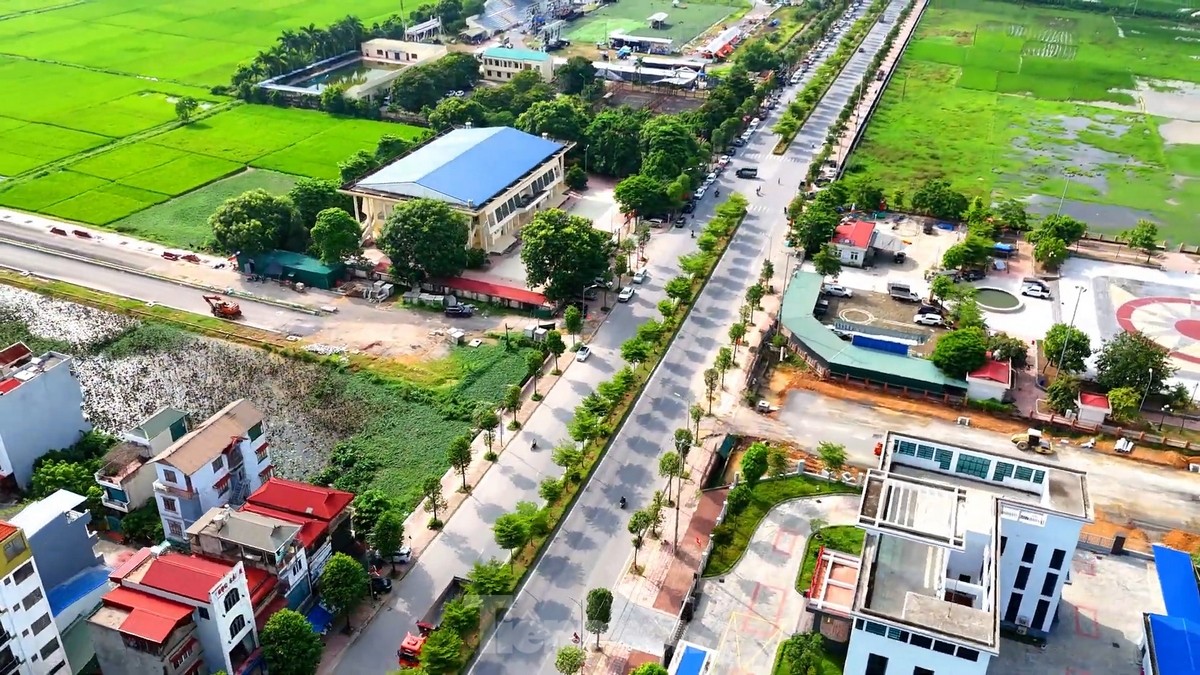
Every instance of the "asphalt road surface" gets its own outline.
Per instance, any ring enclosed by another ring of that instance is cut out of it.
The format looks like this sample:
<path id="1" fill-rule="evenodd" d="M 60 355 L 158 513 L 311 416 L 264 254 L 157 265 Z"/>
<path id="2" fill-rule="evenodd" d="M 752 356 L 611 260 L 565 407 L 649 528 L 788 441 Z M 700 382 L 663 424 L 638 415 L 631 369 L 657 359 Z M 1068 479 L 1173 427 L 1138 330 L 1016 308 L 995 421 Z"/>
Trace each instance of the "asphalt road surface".
<path id="1" fill-rule="evenodd" d="M 784 157 L 770 154 L 777 139 L 769 130 L 779 111 L 769 117 L 732 165 L 758 165 L 760 181 L 738 181 L 728 170 L 717 187 L 746 194 L 751 202 L 750 211 L 682 328 L 590 482 L 500 624 L 485 643 L 472 672 L 480 675 L 554 673 L 554 653 L 568 643 L 579 627 L 580 608 L 590 587 L 610 587 L 625 570 L 633 549 L 625 526 L 630 512 L 647 504 L 658 487 L 657 465 L 660 454 L 672 446 L 674 429 L 688 425 L 688 407 L 701 389 L 702 373 L 728 339 L 727 332 L 764 259 L 781 249 L 787 226 L 783 213 L 805 174 L 813 152 L 811 143 L 821 144 L 905 3 L 895 0 L 886 11 L 889 23 L 876 25 L 821 103 Z M 640 650 L 661 653 L 675 618 L 632 605 L 619 596 L 614 603 L 614 620 L 606 637 Z M 621 511 L 616 504 L 621 496 L 629 498 L 628 510 Z M 802 85 L 788 88 L 785 100 L 792 98 Z M 558 419 L 560 426 L 570 420 L 569 410 Z M 756 196 L 751 186 L 762 187 L 762 196 Z M 573 397 L 588 393 L 586 389 L 572 392 Z M 621 335 L 632 334 L 633 323 Z M 605 361 L 616 360 L 609 350 Z"/>

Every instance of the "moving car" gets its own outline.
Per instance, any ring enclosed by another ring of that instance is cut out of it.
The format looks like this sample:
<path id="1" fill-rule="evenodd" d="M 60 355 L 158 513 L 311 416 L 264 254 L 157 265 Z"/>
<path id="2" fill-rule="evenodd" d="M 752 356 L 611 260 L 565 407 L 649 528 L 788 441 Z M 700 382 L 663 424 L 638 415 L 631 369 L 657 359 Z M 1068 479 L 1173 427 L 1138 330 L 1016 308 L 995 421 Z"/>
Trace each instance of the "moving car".
<path id="1" fill-rule="evenodd" d="M 633 274 L 632 279 L 633 283 L 640 284 L 644 283 L 648 276 L 647 270 L 644 267 Z"/>
<path id="2" fill-rule="evenodd" d="M 583 362 L 587 360 L 590 356 L 591 352 L 590 347 L 586 345 L 582 345 L 576 353 L 575 360 L 578 362 Z"/>
<path id="3" fill-rule="evenodd" d="M 757 178 L 758 174 L 758 169 L 755 167 L 743 167 L 736 170 L 735 175 L 739 178 Z"/>
<path id="4" fill-rule="evenodd" d="M 619 302 L 625 303 L 631 300 L 635 293 L 635 289 L 631 286 L 627 286 L 621 290 L 617 298 Z"/>
<path id="5" fill-rule="evenodd" d="M 694 212 L 695 208 L 695 202 L 689 201 L 683 205 L 682 209 L 682 213 L 687 214 Z"/>
<path id="6" fill-rule="evenodd" d="M 928 314 L 917 314 L 914 318 L 914 323 L 921 325 L 932 326 L 940 326 L 944 325 L 944 320 L 939 314 L 926 313 Z"/>
<path id="7" fill-rule="evenodd" d="M 837 284 L 822 284 L 821 292 L 825 294 L 837 297 L 844 297 L 849 298 L 853 296 L 852 290 L 844 286 Z"/>
<path id="8" fill-rule="evenodd" d="M 1045 299 L 1051 299 L 1052 295 L 1048 288 L 1041 286 L 1029 284 L 1022 287 L 1021 294 L 1026 296 Z"/>

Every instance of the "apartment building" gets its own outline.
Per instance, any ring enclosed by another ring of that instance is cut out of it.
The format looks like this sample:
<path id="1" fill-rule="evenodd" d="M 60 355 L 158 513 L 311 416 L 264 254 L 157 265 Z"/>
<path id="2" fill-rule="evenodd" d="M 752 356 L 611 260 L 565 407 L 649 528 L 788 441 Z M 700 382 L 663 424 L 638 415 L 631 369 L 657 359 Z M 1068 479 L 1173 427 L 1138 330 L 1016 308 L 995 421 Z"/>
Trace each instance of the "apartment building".
<path id="1" fill-rule="evenodd" d="M 67 674 L 72 673 L 59 631 L 53 619 L 50 605 L 28 542 L 21 528 L 0 520 L 0 674 L 40 675 Z"/>
<path id="2" fill-rule="evenodd" d="M 164 406 L 137 426 L 121 435 L 121 441 L 107 452 L 94 478 L 103 491 L 101 502 L 106 509 L 105 518 L 109 530 L 120 533 L 123 517 L 144 506 L 155 497 L 153 485 L 158 476 L 151 460 L 184 436 L 190 430 L 187 412 Z"/>
<path id="3" fill-rule="evenodd" d="M 210 509 L 228 504 L 240 505 L 271 476 L 272 467 L 262 414 L 249 401 L 242 399 L 233 402 L 171 444 L 154 458 L 155 480 L 153 484 L 165 535 L 172 542 L 186 545 L 188 528 Z"/>
<path id="4" fill-rule="evenodd" d="M 36 357 L 24 343 L 16 343 L 0 351 L 0 480 L 7 481 L 12 488 L 25 489 L 31 481 L 34 462 L 49 450 L 69 447 L 78 441 L 92 426 L 83 416 L 83 399 L 79 382 L 73 371 L 71 355 L 50 351 Z"/>
<path id="5" fill-rule="evenodd" d="M 117 586 L 104 596 L 103 603 L 88 619 L 99 664 L 105 675 L 143 675 L 148 672 L 169 675 L 211 674 L 222 670 L 232 675 L 263 672 L 255 616 L 255 603 L 265 599 L 256 593 L 271 576 L 239 563 L 230 563 L 168 552 L 162 547 L 144 548 L 113 572 L 110 578 Z"/>
<path id="6" fill-rule="evenodd" d="M 248 567 L 258 568 L 274 576 L 277 581 L 277 592 L 285 601 L 282 605 L 294 609 L 299 607 L 312 595 L 306 552 L 298 537 L 303 526 L 282 519 L 243 510 L 239 511 L 226 506 L 212 509 L 186 531 L 192 552 L 208 557 L 234 562 L 241 561 Z"/>
<path id="7" fill-rule="evenodd" d="M 347 551 L 352 549 L 352 535 L 350 529 L 350 505 L 355 496 L 349 492 L 272 477 L 256 492 L 249 497 L 241 510 L 267 516 L 300 525 L 301 529 L 297 536 L 298 543 L 305 549 L 310 580 L 315 585 L 325 564 L 335 551 Z"/>
<path id="8" fill-rule="evenodd" d="M 880 469 L 867 472 L 858 523 L 867 533 L 848 613 L 852 619 L 845 673 L 872 675 L 983 675 L 998 650 L 1001 628 L 1045 639 L 1055 622 L 1062 589 L 1083 525 L 1094 518 L 1085 473 L 1008 454 L 998 454 L 891 431 L 883 442 Z"/>
<path id="9" fill-rule="evenodd" d="M 536 72 L 546 83 L 553 79 L 554 64 L 551 55 L 543 51 L 505 47 L 492 47 L 482 50 L 479 54 L 481 65 L 481 74 L 485 80 L 504 83 L 512 80 L 517 74 L 527 71 Z"/>

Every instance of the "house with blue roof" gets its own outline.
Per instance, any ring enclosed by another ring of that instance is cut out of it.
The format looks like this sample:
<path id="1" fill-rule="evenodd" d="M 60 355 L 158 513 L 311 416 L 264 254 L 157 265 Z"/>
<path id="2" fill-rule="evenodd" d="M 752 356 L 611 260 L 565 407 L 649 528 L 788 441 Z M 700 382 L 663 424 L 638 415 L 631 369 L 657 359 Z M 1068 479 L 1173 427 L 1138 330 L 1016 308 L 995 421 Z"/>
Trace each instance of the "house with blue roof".
<path id="1" fill-rule="evenodd" d="M 379 231 L 396 205 L 414 199 L 434 199 L 445 203 L 469 218 L 468 248 L 480 248 L 492 253 L 503 253 L 514 245 L 519 231 L 539 211 L 560 206 L 566 198 L 564 157 L 574 144 L 537 136 L 509 127 L 455 129 L 438 137 L 357 181 L 343 186 L 342 191 L 353 198 L 356 217 L 372 232 Z"/>
<path id="2" fill-rule="evenodd" d="M 1153 551 L 1161 590 L 1166 610 L 1165 614 L 1143 613 L 1144 635 L 1141 646 L 1142 670 L 1143 675 L 1200 675 L 1200 586 L 1191 556 L 1184 552 L 1155 544 Z"/>
<path id="3" fill-rule="evenodd" d="M 544 51 L 498 46 L 482 50 L 477 54 L 481 64 L 481 74 L 484 80 L 506 83 L 522 72 L 529 71 L 536 72 L 544 81 L 549 82 L 553 79 L 554 63 L 550 54 Z"/>

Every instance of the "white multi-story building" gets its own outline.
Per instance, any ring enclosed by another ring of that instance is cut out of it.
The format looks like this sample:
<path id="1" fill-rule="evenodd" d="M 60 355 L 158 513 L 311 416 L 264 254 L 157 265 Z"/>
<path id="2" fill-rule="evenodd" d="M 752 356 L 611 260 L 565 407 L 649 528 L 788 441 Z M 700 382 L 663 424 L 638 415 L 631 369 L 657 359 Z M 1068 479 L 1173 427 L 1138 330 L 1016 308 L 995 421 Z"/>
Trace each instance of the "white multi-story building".
<path id="1" fill-rule="evenodd" d="M 491 47 L 480 51 L 478 57 L 481 63 L 481 74 L 485 80 L 504 83 L 510 81 L 518 74 L 528 71 L 536 72 L 547 83 L 553 79 L 554 64 L 551 55 L 545 52 L 527 49 L 503 47 Z"/>
<path id="2" fill-rule="evenodd" d="M 298 610 L 312 594 L 306 550 L 298 538 L 303 526 L 280 518 L 242 510 L 234 510 L 227 506 L 210 510 L 187 531 L 192 551 L 208 557 L 234 562 L 241 561 L 249 567 L 259 568 L 275 576 L 277 580 L 277 593 L 285 599 L 285 606 Z"/>
<path id="3" fill-rule="evenodd" d="M 68 675 L 72 672 L 38 569 L 27 540 L 21 528 L 0 520 L 0 673 L 19 673 L 23 675 L 52 675 L 56 673 Z"/>
<path id="4" fill-rule="evenodd" d="M 992 656 L 998 654 L 1001 628 L 1045 639 L 1051 629 L 1082 526 L 1093 518 L 1084 472 L 900 433 L 890 432 L 883 443 L 880 468 L 867 473 L 858 523 L 867 533 L 849 613 L 853 620 L 845 669 L 849 675 L 984 675 Z"/>
<path id="5" fill-rule="evenodd" d="M 25 490 L 31 481 L 34 462 L 49 450 L 71 447 L 93 426 L 83 418 L 81 388 L 72 368 L 72 356 L 51 351 L 36 357 L 24 343 L 16 343 L 0 351 L 0 479 L 10 481 L 10 487 Z"/>
<path id="6" fill-rule="evenodd" d="M 247 400 L 241 399 L 230 404 L 175 442 L 153 459 L 156 475 L 153 485 L 166 538 L 186 546 L 188 528 L 210 509 L 228 504 L 239 505 L 270 477 L 272 469 L 262 414 Z"/>

